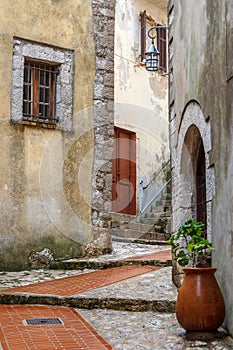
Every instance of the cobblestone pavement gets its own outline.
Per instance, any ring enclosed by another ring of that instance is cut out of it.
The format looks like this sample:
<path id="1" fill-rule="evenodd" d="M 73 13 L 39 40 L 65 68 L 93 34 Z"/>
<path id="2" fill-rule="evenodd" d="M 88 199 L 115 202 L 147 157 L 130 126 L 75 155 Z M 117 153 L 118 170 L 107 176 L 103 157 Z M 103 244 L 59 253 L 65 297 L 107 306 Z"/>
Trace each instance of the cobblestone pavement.
<path id="1" fill-rule="evenodd" d="M 133 300 L 131 299 L 136 299 L 141 300 L 146 299 L 147 301 L 152 300 L 166 300 L 175 301 L 177 296 L 177 291 L 172 282 L 171 277 L 171 267 L 167 267 L 160 269 L 148 272 L 148 273 L 135 277 L 98 289 L 93 289 L 84 293 L 79 293 L 79 296 L 97 298 L 97 297 L 102 298 L 119 298 Z"/>
<path id="2" fill-rule="evenodd" d="M 162 349 L 175 350 L 183 349 L 192 350 L 204 350 L 209 349 L 222 350 L 233 349 L 233 342 L 231 338 L 225 334 L 222 329 L 221 332 L 208 334 L 186 334 L 184 330 L 178 325 L 175 314 L 167 310 L 167 312 L 148 311 L 142 312 L 129 312 L 120 306 L 118 310 L 108 309 L 77 309 L 78 312 L 111 347 L 115 350 L 164 350 Z M 174 302 L 178 294 L 171 281 L 171 267 L 163 267 L 163 268 L 151 270 L 147 273 L 129 279 L 96 289 L 92 289 L 86 292 L 78 293 L 76 297 L 96 300 L 103 298 L 107 300 L 116 299 L 118 300 L 123 299 L 129 303 L 133 302 L 156 300 Z M 6 272 L 0 274 L 1 288 L 17 287 L 19 286 L 72 276 L 90 272 L 90 270 L 81 271 L 42 270 L 38 271 Z M 134 244 L 114 243 L 114 250 L 112 255 L 108 255 L 97 258 L 101 261 L 108 261 L 112 259 L 124 259 L 134 256 L 150 254 L 167 250 L 168 246 L 145 246 Z M 94 347 L 83 347 L 82 349 L 100 350 L 96 346 Z M 49 350 L 58 348 L 51 347 L 47 344 L 47 349 Z M 28 347 L 22 347 L 20 350 L 28 349 Z M 62 349 L 70 350 L 69 346 Z M 103 275 L 107 270 L 102 270 Z M 11 348 L 3 347 L 3 350 Z"/>
<path id="3" fill-rule="evenodd" d="M 185 332 L 178 324 L 174 313 L 140 312 L 132 312 L 108 310 L 79 310 L 79 312 L 84 318 L 115 350 L 185 350 L 205 350 L 209 349 L 222 350 L 233 349 L 233 343 L 232 338 L 228 337 L 218 339 L 216 334 L 203 334 L 205 335 L 195 334 L 192 340 L 188 340 Z M 221 331 L 217 336 L 222 336 Z"/>

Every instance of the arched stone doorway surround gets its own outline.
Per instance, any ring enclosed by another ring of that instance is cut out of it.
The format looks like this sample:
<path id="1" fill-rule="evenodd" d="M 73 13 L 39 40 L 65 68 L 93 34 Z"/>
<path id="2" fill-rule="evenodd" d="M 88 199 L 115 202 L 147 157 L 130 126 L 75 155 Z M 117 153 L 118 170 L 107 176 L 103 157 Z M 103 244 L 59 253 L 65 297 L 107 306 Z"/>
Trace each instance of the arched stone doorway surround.
<path id="1" fill-rule="evenodd" d="M 199 104 L 195 101 L 190 101 L 184 110 L 178 130 L 176 145 L 171 145 L 173 164 L 172 174 L 173 178 L 173 215 L 172 226 L 173 232 L 177 230 L 180 225 L 188 218 L 193 217 L 196 219 L 197 209 L 196 204 L 196 178 L 197 168 L 199 152 L 203 152 L 203 161 L 205 161 L 205 170 L 206 202 L 206 216 L 207 236 L 211 241 L 211 204 L 214 194 L 215 181 L 214 174 L 214 167 L 210 165 L 209 153 L 211 149 L 211 139 L 210 122 L 209 118 L 206 120 Z"/>

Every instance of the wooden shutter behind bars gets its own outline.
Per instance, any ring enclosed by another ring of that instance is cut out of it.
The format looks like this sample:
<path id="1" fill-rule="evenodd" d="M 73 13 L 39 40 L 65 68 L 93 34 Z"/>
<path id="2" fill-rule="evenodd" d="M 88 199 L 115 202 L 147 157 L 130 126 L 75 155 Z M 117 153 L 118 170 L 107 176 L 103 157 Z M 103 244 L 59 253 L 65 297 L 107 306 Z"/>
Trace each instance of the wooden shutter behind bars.
<path id="1" fill-rule="evenodd" d="M 146 10 L 144 10 L 144 12 L 140 14 L 141 18 L 141 62 L 145 59 L 146 45 L 146 34 L 147 36 L 146 29 Z"/>
<path id="2" fill-rule="evenodd" d="M 158 28 L 157 31 L 157 47 L 160 53 L 159 58 L 159 68 L 164 71 L 168 70 L 167 69 L 166 58 L 166 28 Z"/>

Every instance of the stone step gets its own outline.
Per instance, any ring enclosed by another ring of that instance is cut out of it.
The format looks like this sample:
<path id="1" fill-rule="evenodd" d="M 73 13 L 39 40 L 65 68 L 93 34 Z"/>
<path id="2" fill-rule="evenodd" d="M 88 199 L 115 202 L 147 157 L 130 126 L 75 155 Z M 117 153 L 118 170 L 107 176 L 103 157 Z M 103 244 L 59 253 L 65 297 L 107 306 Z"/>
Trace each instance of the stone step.
<path id="1" fill-rule="evenodd" d="M 172 190 L 168 190 L 168 191 L 162 194 L 160 198 L 160 199 L 164 199 L 162 200 L 167 199 L 171 200 L 172 196 Z"/>
<path id="2" fill-rule="evenodd" d="M 152 226 L 143 223 L 137 222 L 126 222 L 128 223 L 122 222 L 113 222 L 112 225 L 112 229 L 126 229 L 137 230 L 142 232 L 146 232 L 150 230 Z"/>
<path id="3" fill-rule="evenodd" d="M 166 207 L 158 206 L 152 206 L 151 205 L 150 210 L 144 212 L 147 213 L 154 213 L 158 215 L 165 213 L 167 213 L 167 215 L 171 215 L 172 211 L 172 210 L 171 206 Z"/>
<path id="4" fill-rule="evenodd" d="M 141 218 L 140 220 L 144 221 L 142 222 L 148 225 L 154 225 L 157 219 L 153 218 L 146 217 L 148 218 Z"/>
<path id="5" fill-rule="evenodd" d="M 138 219 L 138 220 L 142 220 L 140 222 L 144 219 L 154 217 L 152 218 L 158 219 L 163 218 L 167 218 L 171 217 L 170 212 L 163 211 L 165 212 L 148 212 L 141 215 L 140 216 Z"/>
<path id="6" fill-rule="evenodd" d="M 151 240 L 139 238 L 139 239 L 130 238 L 126 238 L 122 237 L 112 236 L 112 240 L 116 242 L 133 243 L 147 245 L 164 245 L 162 246 L 168 245 L 167 240 L 166 241 L 162 240 Z"/>
<path id="7" fill-rule="evenodd" d="M 134 222 L 136 218 L 136 216 L 132 215 L 125 214 L 112 212 L 111 214 L 112 218 L 112 222 L 126 222 L 124 223 Z"/>
<path id="8" fill-rule="evenodd" d="M 112 228 L 110 231 L 111 236 L 114 236 L 128 238 L 139 238 L 142 234 L 143 231 L 136 230 L 123 228 Z"/>
<path id="9" fill-rule="evenodd" d="M 171 226 L 171 217 L 163 218 L 156 219 L 152 217 L 147 219 L 149 224 L 149 220 L 152 219 L 155 224 L 154 225 L 155 230 L 149 230 L 146 232 L 159 232 L 157 233 L 166 232 L 170 232 Z M 145 222 L 147 221 L 146 219 Z"/>
<path id="10" fill-rule="evenodd" d="M 142 216 L 140 219 L 143 220 L 148 218 L 152 218 L 156 221 L 157 220 L 164 220 L 164 221 L 168 220 L 171 216 L 171 215 L 165 213 L 167 212 L 165 212 L 160 214 L 156 213 L 149 213 L 145 215 L 145 217 Z"/>
<path id="11" fill-rule="evenodd" d="M 128 258 L 127 260 L 118 260 L 102 261 L 79 259 L 74 259 L 59 261 L 54 261 L 50 266 L 51 269 L 74 270 L 83 270 L 88 269 L 95 270 L 99 270 L 118 267 L 125 266 L 157 266 L 164 267 L 171 266 L 172 263 L 170 259 L 165 261 L 146 258 L 141 259 L 139 258 L 136 260 L 132 258 Z M 140 239 L 142 240 L 135 240 L 135 241 L 131 243 L 138 243 L 141 241 L 141 244 L 145 244 L 149 240 Z M 161 241 L 161 245 L 165 245 L 167 243 Z M 155 244 L 159 245 L 158 242 Z"/>
<path id="12" fill-rule="evenodd" d="M 162 198 L 158 200 L 159 201 L 154 202 L 153 206 L 156 206 L 167 207 L 171 206 L 171 201 L 168 199 L 164 198 L 164 199 Z"/>
<path id="13" fill-rule="evenodd" d="M 158 207 L 154 208 L 150 208 L 150 210 L 144 211 L 146 212 L 140 214 L 141 219 L 143 217 L 147 217 L 151 215 L 152 214 L 156 217 L 171 216 L 171 208 L 167 208 Z"/>
<path id="14" fill-rule="evenodd" d="M 127 239 L 134 239 L 138 240 L 143 239 L 151 241 L 157 241 L 161 242 L 167 241 L 171 227 L 171 184 L 170 182 L 166 192 L 161 194 L 161 198 L 154 203 L 143 213 L 137 216 L 133 216 L 122 214 L 112 213 L 112 223 L 111 236 L 120 239 L 122 238 Z M 166 236 L 160 236 L 161 233 Z"/>
<path id="15" fill-rule="evenodd" d="M 171 216 L 172 210 L 171 206 L 169 207 L 163 207 L 157 206 L 159 207 L 154 206 L 156 207 L 151 207 L 150 210 L 147 210 L 143 213 L 147 214 L 151 214 L 152 213 L 158 216 L 162 215 L 163 216 Z"/>
<path id="16" fill-rule="evenodd" d="M 48 305 L 68 307 L 86 309 L 108 309 L 124 311 L 140 312 L 153 311 L 168 313 L 174 313 L 175 311 L 176 300 L 164 299 L 153 299 L 155 300 L 139 299 L 140 298 L 135 299 L 116 297 L 94 297 L 74 296 L 70 297 L 62 296 L 50 295 L 24 294 L 0 294 L 0 303 L 2 304 L 27 305 L 25 304 L 34 305 Z"/>
<path id="17" fill-rule="evenodd" d="M 152 241 L 162 241 L 167 242 L 170 237 L 170 234 L 166 233 L 146 232 L 148 233 L 146 233 L 139 238 L 142 239 Z"/>
<path id="18" fill-rule="evenodd" d="M 154 225 L 149 225 L 145 223 L 134 223 L 131 227 L 131 224 L 130 223 L 130 228 L 141 232 L 141 233 L 152 232 L 160 232 L 161 228 L 161 226 L 160 225 L 152 224 Z"/>
<path id="19" fill-rule="evenodd" d="M 159 212 L 164 212 L 164 210 L 170 210 L 171 212 L 171 201 L 166 199 L 160 201 L 160 200 L 156 202 L 151 204 L 144 212 L 147 213 L 152 211 Z"/>
<path id="20" fill-rule="evenodd" d="M 136 229 L 130 228 L 124 228 L 126 227 L 118 228 L 112 228 L 110 231 L 111 236 L 129 238 L 135 238 L 135 239 L 139 238 L 143 235 L 149 232 L 154 233 L 158 232 L 156 233 L 164 232 L 162 225 L 155 225 L 153 220 L 153 222 L 152 225 L 140 224 L 135 224 L 132 226 Z M 162 224 L 165 226 L 166 224 L 167 223 Z"/>

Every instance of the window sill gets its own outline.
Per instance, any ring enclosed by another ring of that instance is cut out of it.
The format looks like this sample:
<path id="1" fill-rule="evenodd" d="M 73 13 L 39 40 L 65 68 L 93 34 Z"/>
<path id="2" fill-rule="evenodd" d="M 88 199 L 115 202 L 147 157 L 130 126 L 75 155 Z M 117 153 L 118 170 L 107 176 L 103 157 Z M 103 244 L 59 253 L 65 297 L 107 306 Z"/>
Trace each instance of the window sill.
<path id="1" fill-rule="evenodd" d="M 53 124 L 46 123 L 42 122 L 30 121 L 23 120 L 22 123 L 23 125 L 27 125 L 32 126 L 43 128 L 53 129 L 57 129 L 57 125 Z"/>

